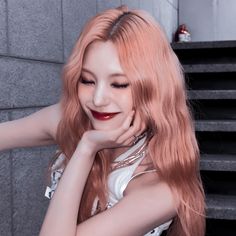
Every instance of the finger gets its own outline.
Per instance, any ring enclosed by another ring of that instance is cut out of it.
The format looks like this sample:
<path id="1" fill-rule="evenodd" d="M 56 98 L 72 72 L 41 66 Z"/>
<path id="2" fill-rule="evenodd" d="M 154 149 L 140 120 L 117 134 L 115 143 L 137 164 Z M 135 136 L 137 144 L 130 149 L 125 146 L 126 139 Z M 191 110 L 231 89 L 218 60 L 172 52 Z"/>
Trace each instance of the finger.
<path id="1" fill-rule="evenodd" d="M 127 118 L 124 122 L 122 126 L 123 130 L 128 130 L 130 127 L 133 120 L 134 118 L 135 120 L 135 112 L 133 109 L 129 114 Z"/>
<path id="2" fill-rule="evenodd" d="M 139 126 L 133 128 L 133 130 L 131 129 L 121 138 L 125 138 L 121 141 L 125 144 L 129 143 L 131 139 L 132 141 L 132 145 L 136 144 L 138 141 L 144 137 L 146 129 L 146 125 L 145 122 L 141 121 L 141 122 Z M 132 137 L 128 137 L 131 135 L 133 135 Z M 126 140 L 124 139 L 127 138 Z M 141 120 L 141 118 L 139 119 Z M 127 136 L 125 135 L 129 135 Z"/>
<path id="3" fill-rule="evenodd" d="M 134 136 L 127 139 L 127 140 L 123 142 L 123 145 L 126 146 L 132 146 L 134 143 L 136 138 Z"/>
<path id="4" fill-rule="evenodd" d="M 129 130 L 131 122 L 132 122 L 134 115 L 134 111 L 131 111 L 123 123 L 121 127 L 112 131 L 109 131 L 113 134 L 112 135 L 114 141 L 119 139 L 120 136 L 128 130 Z"/>
<path id="5" fill-rule="evenodd" d="M 133 122 L 133 125 L 124 133 L 120 136 L 119 141 L 122 142 L 126 141 L 127 139 L 133 136 L 138 136 L 139 131 L 140 133 L 141 125 L 142 125 L 141 118 L 138 112 L 136 112 L 135 115 Z"/>
<path id="6" fill-rule="evenodd" d="M 141 123 L 141 127 L 138 132 L 136 136 L 140 136 L 141 135 L 145 132 L 146 128 L 146 124 L 142 121 Z"/>
<path id="7" fill-rule="evenodd" d="M 143 122 L 141 118 L 140 113 L 137 113 L 136 120 L 135 124 L 134 122 L 134 127 L 136 131 L 135 137 L 136 135 L 136 137 L 141 135 L 145 132 L 146 128 L 146 126 L 145 122 Z"/>

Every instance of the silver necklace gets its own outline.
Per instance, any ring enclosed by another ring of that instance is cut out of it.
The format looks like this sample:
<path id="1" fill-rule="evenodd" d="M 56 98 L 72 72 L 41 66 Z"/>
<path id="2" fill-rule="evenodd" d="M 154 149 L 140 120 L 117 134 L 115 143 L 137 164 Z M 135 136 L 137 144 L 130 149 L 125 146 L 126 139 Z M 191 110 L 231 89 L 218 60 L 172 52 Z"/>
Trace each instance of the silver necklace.
<path id="1" fill-rule="evenodd" d="M 137 160 L 145 156 L 145 155 L 147 151 L 147 142 L 145 142 L 133 155 L 129 156 L 123 160 L 119 161 L 113 161 L 111 168 L 112 168 L 112 171 L 116 169 L 132 165 Z"/>

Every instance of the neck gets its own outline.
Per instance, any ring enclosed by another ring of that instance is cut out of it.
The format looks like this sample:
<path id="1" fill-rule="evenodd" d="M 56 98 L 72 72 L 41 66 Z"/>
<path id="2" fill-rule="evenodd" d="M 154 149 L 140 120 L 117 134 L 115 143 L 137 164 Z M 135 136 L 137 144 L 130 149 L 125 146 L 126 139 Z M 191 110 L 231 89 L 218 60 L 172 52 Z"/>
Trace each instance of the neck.
<path id="1" fill-rule="evenodd" d="M 123 153 L 127 151 L 128 149 L 132 148 L 132 146 L 129 146 L 125 147 L 120 147 L 116 148 L 108 149 L 108 154 L 110 157 L 113 162 L 118 156 L 119 156 Z M 148 132 L 144 133 L 140 136 L 140 138 L 137 143 L 146 136 L 147 138 L 147 133 Z"/>

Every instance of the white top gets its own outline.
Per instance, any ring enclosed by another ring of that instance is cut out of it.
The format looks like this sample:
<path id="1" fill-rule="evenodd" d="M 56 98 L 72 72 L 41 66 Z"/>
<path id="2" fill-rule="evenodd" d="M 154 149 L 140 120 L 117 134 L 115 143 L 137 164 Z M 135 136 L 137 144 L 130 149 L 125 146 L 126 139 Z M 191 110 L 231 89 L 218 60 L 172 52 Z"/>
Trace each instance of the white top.
<path id="1" fill-rule="evenodd" d="M 157 170 L 150 170 L 138 173 L 139 174 L 133 175 L 135 170 L 146 155 L 142 155 L 136 162 L 131 165 L 125 167 L 119 168 L 111 172 L 108 177 L 108 191 L 109 189 L 107 208 L 111 208 L 122 199 L 125 190 L 129 182 L 136 176 L 144 173 L 156 171 Z M 51 199 L 63 172 L 65 166 L 64 162 L 65 158 L 64 154 L 61 154 L 54 163 L 52 167 L 51 180 L 51 187 L 47 187 L 45 194 L 47 198 Z M 144 137 L 137 143 L 129 149 L 124 153 L 123 153 L 114 160 L 119 161 L 123 160 L 144 144 L 146 137 Z M 163 231 L 169 228 L 170 224 L 171 224 L 172 220 L 171 220 L 157 227 L 144 235 L 145 236 L 160 236 Z M 92 212 L 92 216 L 97 208 L 98 198 L 96 198 L 93 205 Z"/>
<path id="2" fill-rule="evenodd" d="M 144 158 L 146 156 L 144 155 L 133 164 L 132 165 L 121 168 L 119 168 L 111 172 L 108 177 L 108 187 L 109 191 L 108 198 L 107 208 L 110 208 L 120 201 L 123 197 L 124 192 L 130 181 L 137 176 L 144 173 L 153 172 L 157 170 L 151 170 L 140 172 L 134 175 L 133 174 L 138 166 Z M 143 145 L 146 139 L 146 137 L 142 138 L 137 144 L 133 146 L 128 150 L 124 153 L 123 153 L 115 159 L 115 161 L 119 161 L 123 160 L 136 150 Z M 144 235 L 145 236 L 160 236 L 163 231 L 169 228 L 170 224 L 171 224 L 172 220 L 169 221 L 157 227 Z"/>

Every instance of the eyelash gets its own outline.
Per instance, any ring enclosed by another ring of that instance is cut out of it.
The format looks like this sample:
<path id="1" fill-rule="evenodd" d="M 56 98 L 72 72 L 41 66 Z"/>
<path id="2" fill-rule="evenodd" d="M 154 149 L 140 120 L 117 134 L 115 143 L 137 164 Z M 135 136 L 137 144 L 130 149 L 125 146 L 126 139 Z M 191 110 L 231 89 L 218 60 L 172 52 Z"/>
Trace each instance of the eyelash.
<path id="1" fill-rule="evenodd" d="M 81 83 L 86 84 L 93 84 L 95 83 L 91 80 L 87 80 L 82 77 L 81 76 L 80 81 Z"/>
<path id="2" fill-rule="evenodd" d="M 129 83 L 120 84 L 116 83 L 112 83 L 112 87 L 117 88 L 121 88 L 119 89 L 126 88 L 129 86 Z"/>
<path id="3" fill-rule="evenodd" d="M 112 83 L 111 86 L 114 88 L 122 89 L 123 88 L 127 88 L 129 85 L 129 83 L 120 84 L 116 83 Z M 95 82 L 91 80 L 83 79 L 85 78 L 81 77 L 80 82 L 84 84 L 89 85 L 95 84 Z"/>

